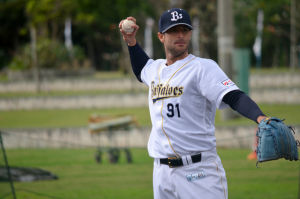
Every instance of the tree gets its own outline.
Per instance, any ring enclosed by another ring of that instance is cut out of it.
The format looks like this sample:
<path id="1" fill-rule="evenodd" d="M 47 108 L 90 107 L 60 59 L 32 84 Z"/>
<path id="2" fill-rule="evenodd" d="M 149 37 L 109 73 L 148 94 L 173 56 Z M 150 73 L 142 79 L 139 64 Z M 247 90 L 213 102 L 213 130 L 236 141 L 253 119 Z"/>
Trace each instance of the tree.
<path id="1" fill-rule="evenodd" d="M 273 67 L 282 66 L 288 66 L 289 64 L 290 35 L 289 36 L 290 28 L 290 0 L 276 0 L 272 1 L 258 0 L 245 0 L 243 1 L 235 0 L 235 8 L 236 38 L 236 45 L 239 47 L 246 47 L 251 49 L 255 39 L 256 29 L 256 19 L 258 10 L 262 9 L 264 13 L 264 25 L 262 51 L 262 64 L 265 66 L 275 66 Z M 300 28 L 298 25 L 298 29 Z"/>
<path id="2" fill-rule="evenodd" d="M 9 62 L 15 53 L 17 46 L 24 44 L 28 40 L 29 36 L 25 26 L 26 22 L 25 10 L 24 9 L 26 2 L 25 0 L 17 0 L 13 1 L 0 1 L 0 22 L 1 26 L 0 31 L 0 47 L 1 45 L 0 54 L 0 70 L 4 68 Z"/>
<path id="3" fill-rule="evenodd" d="M 196 15 L 199 19 L 199 25 L 200 33 L 199 37 L 200 55 L 203 57 L 210 58 L 216 60 L 217 60 L 217 54 L 218 56 L 217 49 L 217 1 L 215 0 L 186 0 L 183 6 L 190 14 L 193 19 Z"/>
<path id="4" fill-rule="evenodd" d="M 120 20 L 128 16 L 134 16 L 137 18 L 141 28 L 138 37 L 141 39 L 144 22 L 140 19 L 145 19 L 147 15 L 152 14 L 153 10 L 148 1 L 140 0 L 118 0 L 102 1 L 84 0 L 86 1 L 77 0 L 73 2 L 76 4 L 78 9 L 75 15 L 74 22 L 74 40 L 80 43 L 80 45 L 84 46 L 90 59 L 91 59 L 94 66 L 98 69 L 113 70 L 118 68 L 118 64 L 117 59 L 120 55 L 122 49 L 118 27 Z"/>

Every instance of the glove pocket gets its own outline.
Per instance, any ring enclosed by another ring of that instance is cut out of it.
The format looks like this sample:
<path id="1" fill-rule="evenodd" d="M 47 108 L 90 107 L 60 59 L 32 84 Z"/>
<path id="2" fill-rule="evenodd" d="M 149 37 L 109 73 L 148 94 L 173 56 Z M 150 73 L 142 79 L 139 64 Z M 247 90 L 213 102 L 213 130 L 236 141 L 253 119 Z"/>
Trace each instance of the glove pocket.
<path id="1" fill-rule="evenodd" d="M 279 156 L 284 158 L 287 160 L 298 160 L 298 154 L 297 143 L 294 137 L 292 131 L 293 133 L 292 128 L 286 125 L 282 122 L 278 123 L 277 122 L 274 126 L 274 128 L 272 128 L 273 132 L 272 132 L 275 137 L 275 140 L 277 144 L 278 148 L 278 152 Z"/>
<path id="2" fill-rule="evenodd" d="M 258 162 L 262 162 L 271 160 L 275 160 L 280 158 L 280 156 L 278 153 L 279 149 L 278 148 L 279 145 L 276 140 L 274 136 L 274 134 L 270 128 L 265 128 L 263 131 L 259 131 L 264 133 L 258 134 L 259 140 L 258 146 L 257 148 Z"/>

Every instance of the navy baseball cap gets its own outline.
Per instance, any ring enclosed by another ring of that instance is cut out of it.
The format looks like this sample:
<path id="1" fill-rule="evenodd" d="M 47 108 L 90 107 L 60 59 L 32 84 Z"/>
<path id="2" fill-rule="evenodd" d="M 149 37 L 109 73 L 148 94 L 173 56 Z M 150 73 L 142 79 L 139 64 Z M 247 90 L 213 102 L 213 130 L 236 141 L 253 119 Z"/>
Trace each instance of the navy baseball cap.
<path id="1" fill-rule="evenodd" d="M 164 33 L 171 28 L 178 25 L 185 25 L 192 30 L 193 28 L 191 24 L 191 20 L 189 15 L 185 10 L 178 8 L 172 8 L 172 9 L 165 11 L 161 16 L 159 20 L 159 32 Z"/>

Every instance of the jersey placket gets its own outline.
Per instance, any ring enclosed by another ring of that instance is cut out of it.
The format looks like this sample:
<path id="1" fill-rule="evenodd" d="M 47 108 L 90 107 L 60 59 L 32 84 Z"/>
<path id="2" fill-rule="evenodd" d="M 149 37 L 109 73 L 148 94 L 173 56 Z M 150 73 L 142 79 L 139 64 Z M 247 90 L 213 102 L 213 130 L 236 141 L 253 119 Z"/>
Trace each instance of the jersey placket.
<path id="1" fill-rule="evenodd" d="M 164 128 L 164 118 L 163 111 L 164 103 L 164 99 L 162 99 L 161 102 L 161 111 L 160 109 L 161 117 L 161 127 L 162 131 L 166 137 L 168 141 L 170 147 L 177 157 L 181 157 L 180 156 L 175 150 L 171 142 L 170 138 L 166 132 Z M 178 68 L 171 76 L 163 85 L 168 85 L 171 80 L 175 75 L 178 71 L 179 71 L 190 62 L 196 58 L 192 58 L 192 59 L 188 61 Z M 158 84 L 161 84 L 161 79 L 166 79 L 163 73 L 163 69 L 168 69 L 161 65 L 158 71 L 158 80 L 159 80 Z M 169 65 L 168 67 L 170 67 Z"/>

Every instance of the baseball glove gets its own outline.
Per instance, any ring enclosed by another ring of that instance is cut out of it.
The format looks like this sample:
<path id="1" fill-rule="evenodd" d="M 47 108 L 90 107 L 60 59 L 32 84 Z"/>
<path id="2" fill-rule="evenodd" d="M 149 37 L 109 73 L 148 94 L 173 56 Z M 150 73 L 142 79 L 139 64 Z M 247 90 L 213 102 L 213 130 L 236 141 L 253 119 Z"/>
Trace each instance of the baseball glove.
<path id="1" fill-rule="evenodd" d="M 293 160 L 298 160 L 298 150 L 297 146 L 299 146 L 299 141 L 294 138 L 293 134 L 295 133 L 292 127 L 285 125 L 282 120 L 274 117 L 266 118 L 259 123 L 257 133 L 258 141 L 257 150 L 256 148 L 257 156 L 257 163 L 266 161 L 275 160 L 282 158 L 292 161 Z"/>

